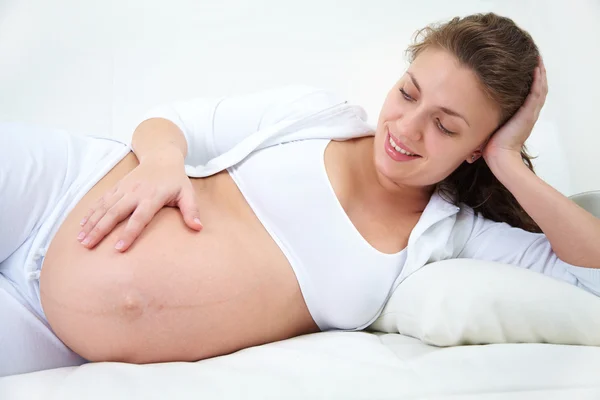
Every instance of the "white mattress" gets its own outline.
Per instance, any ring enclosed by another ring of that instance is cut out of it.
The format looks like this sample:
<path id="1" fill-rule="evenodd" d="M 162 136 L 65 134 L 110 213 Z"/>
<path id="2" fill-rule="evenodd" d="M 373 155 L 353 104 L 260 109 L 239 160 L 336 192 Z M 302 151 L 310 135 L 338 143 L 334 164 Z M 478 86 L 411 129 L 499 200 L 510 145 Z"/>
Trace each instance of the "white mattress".
<path id="1" fill-rule="evenodd" d="M 360 332 L 329 332 L 308 335 L 243 350 L 233 354 L 193 363 L 173 363 L 146 365 L 135 365 L 115 363 L 99 363 L 8 377 L 0 379 L 0 400 L 98 399 L 287 399 L 544 399 L 600 399 L 600 347 L 571 346 L 542 344 L 504 344 L 439 348 L 426 345 L 417 340 L 404 335 Z"/>

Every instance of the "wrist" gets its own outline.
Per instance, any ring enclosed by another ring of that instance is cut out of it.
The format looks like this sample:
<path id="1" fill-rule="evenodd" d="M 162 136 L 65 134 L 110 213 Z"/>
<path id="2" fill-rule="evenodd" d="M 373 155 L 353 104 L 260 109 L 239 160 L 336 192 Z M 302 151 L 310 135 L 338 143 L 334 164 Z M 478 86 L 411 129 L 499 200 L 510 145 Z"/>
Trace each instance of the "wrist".
<path id="1" fill-rule="evenodd" d="M 494 175 L 506 186 L 505 180 L 516 173 L 526 170 L 530 172 L 529 169 L 523 160 L 520 151 L 514 151 L 504 150 L 490 155 L 484 156 L 485 161 Z"/>
<path id="2" fill-rule="evenodd" d="M 187 145 L 185 137 L 177 125 L 168 120 L 160 118 L 152 118 L 142 122 L 136 129 L 133 134 L 131 144 L 132 149 L 140 162 L 147 159 L 185 159 L 187 152 Z"/>
<path id="3" fill-rule="evenodd" d="M 483 157 L 490 168 L 493 168 L 497 166 L 502 166 L 515 165 L 518 163 L 524 164 L 523 163 L 520 150 L 498 149 L 493 150 L 495 151 L 490 151 L 484 152 Z"/>
<path id="4" fill-rule="evenodd" d="M 136 154 L 140 163 L 149 163 L 147 162 L 166 164 L 180 163 L 183 164 L 185 159 L 184 155 L 180 148 L 174 144 L 168 144 L 159 148 L 147 149 L 142 155 Z"/>

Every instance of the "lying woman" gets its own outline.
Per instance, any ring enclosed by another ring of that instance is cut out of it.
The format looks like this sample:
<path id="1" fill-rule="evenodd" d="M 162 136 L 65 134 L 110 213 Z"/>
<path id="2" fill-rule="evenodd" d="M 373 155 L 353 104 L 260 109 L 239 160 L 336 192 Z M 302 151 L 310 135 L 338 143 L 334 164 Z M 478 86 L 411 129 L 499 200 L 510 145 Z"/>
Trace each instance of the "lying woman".
<path id="1" fill-rule="evenodd" d="M 419 41 L 409 48 L 410 67 L 387 94 L 375 130 L 367 124 L 364 111 L 329 92 L 305 87 L 291 87 L 215 100 L 201 98 L 155 109 L 137 126 L 130 146 L 117 141 L 5 124 L 1 126 L 0 273 L 0 375 L 96 361 L 151 362 L 192 361 L 230 353 L 240 349 L 318 331 L 364 329 L 375 321 L 393 291 L 404 279 L 427 263 L 450 258 L 469 258 L 510 263 L 548 275 L 600 295 L 600 221 L 536 177 L 524 146 L 546 98 L 546 72 L 533 39 L 509 19 L 488 13 L 460 18 L 422 30 Z"/>

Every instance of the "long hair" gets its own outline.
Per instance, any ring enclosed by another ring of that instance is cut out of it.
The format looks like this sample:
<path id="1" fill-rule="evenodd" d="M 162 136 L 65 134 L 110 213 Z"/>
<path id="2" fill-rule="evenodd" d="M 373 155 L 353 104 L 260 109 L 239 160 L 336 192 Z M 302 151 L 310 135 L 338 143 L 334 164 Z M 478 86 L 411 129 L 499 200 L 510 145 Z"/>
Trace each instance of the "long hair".
<path id="1" fill-rule="evenodd" d="M 422 51 L 430 47 L 441 48 L 453 54 L 461 64 L 471 69 L 479 79 L 481 87 L 487 96 L 499 106 L 501 119 L 498 129 L 515 114 L 523 104 L 532 86 L 535 68 L 538 64 L 539 51 L 532 38 L 528 33 L 517 26 L 511 19 L 490 13 L 472 15 L 462 18 L 457 17 L 445 23 L 430 25 L 418 31 L 415 36 L 415 43 L 409 46 L 406 52 L 411 63 Z M 501 222 L 533 232 L 541 232 L 540 228 L 524 210 L 510 192 L 494 175 L 482 157 L 471 164 L 464 162 L 451 174 L 438 185 L 438 191 L 447 200 L 458 206 L 462 202 L 488 219 Z M 534 172 L 531 158 L 524 145 L 521 151 L 521 157 L 525 165 Z"/>

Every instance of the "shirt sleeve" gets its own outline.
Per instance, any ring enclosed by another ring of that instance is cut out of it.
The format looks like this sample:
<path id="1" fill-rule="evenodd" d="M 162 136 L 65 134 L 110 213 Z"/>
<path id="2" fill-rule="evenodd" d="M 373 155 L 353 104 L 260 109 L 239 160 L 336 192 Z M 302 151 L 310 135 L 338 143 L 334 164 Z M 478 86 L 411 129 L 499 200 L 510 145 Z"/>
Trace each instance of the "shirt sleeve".
<path id="1" fill-rule="evenodd" d="M 330 91 L 307 86 L 295 85 L 241 95 L 218 98 L 197 98 L 156 107 L 145 114 L 143 119 L 162 118 L 169 120 L 178 126 L 184 135 L 188 145 L 188 153 L 184 162 L 191 167 L 208 165 L 210 161 L 225 154 L 256 133 L 287 121 L 294 121 L 347 102 Z M 256 147 L 268 141 L 264 137 L 253 141 L 250 145 Z M 285 141 L 286 137 L 280 137 L 278 141 Z M 213 174 L 219 168 L 211 168 Z"/>
<path id="2" fill-rule="evenodd" d="M 600 297 L 600 269 L 587 268 L 569 264 L 558 258 L 546 236 L 541 233 L 533 233 L 501 223 L 486 219 L 479 215 L 474 215 L 470 235 L 458 257 L 476 259 L 506 263 L 525 268 L 562 280 L 582 288 Z"/>

